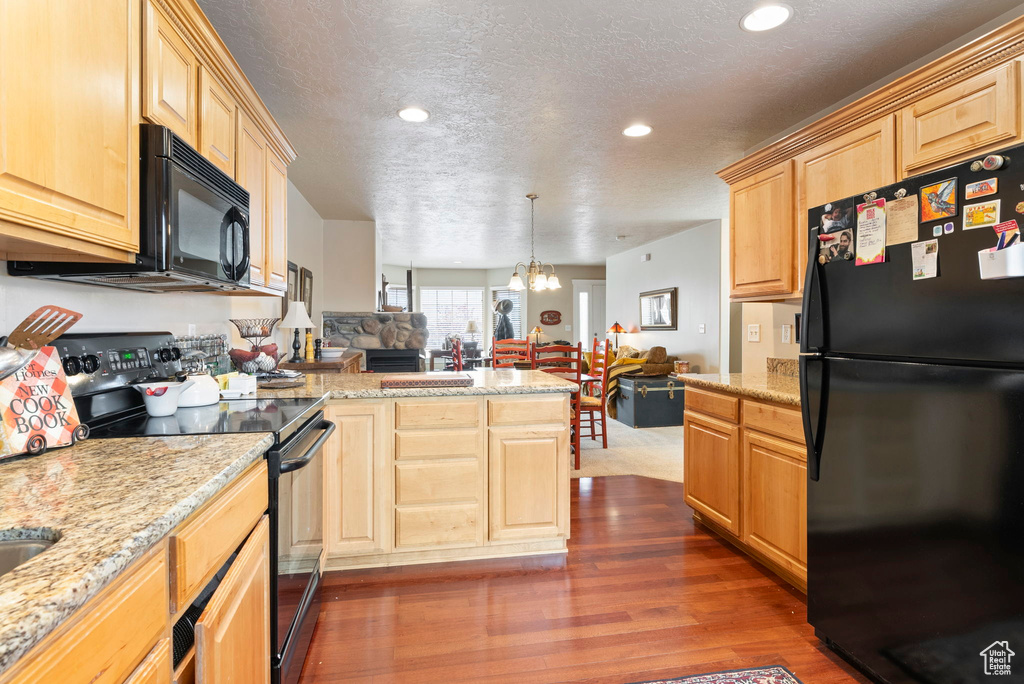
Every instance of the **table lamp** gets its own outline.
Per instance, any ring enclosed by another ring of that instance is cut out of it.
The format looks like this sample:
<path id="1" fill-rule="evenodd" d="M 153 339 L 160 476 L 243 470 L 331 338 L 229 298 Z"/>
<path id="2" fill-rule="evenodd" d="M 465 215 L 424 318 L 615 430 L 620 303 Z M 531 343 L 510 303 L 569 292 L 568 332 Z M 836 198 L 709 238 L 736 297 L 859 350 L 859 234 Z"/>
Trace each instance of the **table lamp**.
<path id="1" fill-rule="evenodd" d="M 539 344 L 539 336 L 543 331 L 540 326 L 536 326 L 529 332 L 536 335 L 535 346 Z"/>
<path id="2" fill-rule="evenodd" d="M 479 333 L 480 329 L 475 320 L 469 320 L 466 325 L 464 332 L 464 334 L 470 335 Z"/>
<path id="3" fill-rule="evenodd" d="M 316 327 L 310 318 L 304 302 L 300 300 L 290 302 L 288 311 L 285 317 L 279 324 L 279 328 L 290 328 L 294 329 L 294 336 L 292 346 L 293 352 L 293 356 L 289 359 L 289 363 L 301 363 L 304 359 L 300 356 L 299 351 L 302 346 L 299 340 L 300 329 L 310 329 Z"/>
<path id="4" fill-rule="evenodd" d="M 615 334 L 615 347 L 617 351 L 619 345 L 618 336 L 620 333 L 624 333 L 629 332 L 616 321 L 606 332 L 610 334 L 613 333 Z"/>

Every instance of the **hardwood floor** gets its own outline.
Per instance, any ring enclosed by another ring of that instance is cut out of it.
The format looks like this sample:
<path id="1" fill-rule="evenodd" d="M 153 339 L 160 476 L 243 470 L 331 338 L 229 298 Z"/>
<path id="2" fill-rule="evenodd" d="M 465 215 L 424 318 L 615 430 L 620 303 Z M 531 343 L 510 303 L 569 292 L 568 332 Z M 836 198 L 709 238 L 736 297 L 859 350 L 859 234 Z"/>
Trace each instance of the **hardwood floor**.
<path id="1" fill-rule="evenodd" d="M 807 622 L 803 595 L 693 523 L 679 483 L 633 476 L 572 480 L 572 536 L 568 556 L 437 564 L 329 573 L 325 576 L 324 604 L 300 683 L 369 682 L 477 682 L 618 684 L 771 664 L 785 665 L 806 684 L 867 681 L 819 644 Z"/>

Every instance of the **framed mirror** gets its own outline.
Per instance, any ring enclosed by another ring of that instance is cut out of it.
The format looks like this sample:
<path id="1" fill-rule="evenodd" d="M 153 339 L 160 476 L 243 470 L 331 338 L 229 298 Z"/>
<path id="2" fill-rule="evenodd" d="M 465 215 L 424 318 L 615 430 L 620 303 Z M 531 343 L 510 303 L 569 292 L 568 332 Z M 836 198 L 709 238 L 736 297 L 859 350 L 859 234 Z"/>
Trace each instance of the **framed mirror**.
<path id="1" fill-rule="evenodd" d="M 674 287 L 640 293 L 639 297 L 640 309 L 640 330 L 677 330 L 677 288 Z"/>

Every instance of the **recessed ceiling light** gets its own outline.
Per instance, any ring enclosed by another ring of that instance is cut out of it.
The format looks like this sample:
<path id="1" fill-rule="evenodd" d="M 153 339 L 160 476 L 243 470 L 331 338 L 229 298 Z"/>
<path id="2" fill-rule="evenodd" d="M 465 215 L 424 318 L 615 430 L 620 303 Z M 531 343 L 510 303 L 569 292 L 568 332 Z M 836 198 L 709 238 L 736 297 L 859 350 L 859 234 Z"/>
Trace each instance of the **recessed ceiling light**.
<path id="1" fill-rule="evenodd" d="M 627 236 L 625 235 L 617 235 L 615 238 L 616 241 L 623 241 L 627 239 Z"/>
<path id="2" fill-rule="evenodd" d="M 652 130 L 650 126 L 643 124 L 636 124 L 630 126 L 623 130 L 623 135 L 630 137 L 641 137 L 649 134 Z"/>
<path id="3" fill-rule="evenodd" d="M 429 113 L 423 109 L 415 107 L 410 107 L 401 110 L 398 112 L 398 116 L 405 121 L 414 122 L 421 122 L 426 121 L 429 117 Z"/>
<path id="4" fill-rule="evenodd" d="M 743 16 L 740 22 L 741 29 L 751 32 L 759 32 L 773 29 L 787 22 L 793 16 L 793 10 L 790 6 L 779 3 L 773 3 L 760 6 Z"/>
<path id="5" fill-rule="evenodd" d="M 452 262 L 455 264 L 461 264 L 464 262 L 462 261 L 457 260 Z"/>

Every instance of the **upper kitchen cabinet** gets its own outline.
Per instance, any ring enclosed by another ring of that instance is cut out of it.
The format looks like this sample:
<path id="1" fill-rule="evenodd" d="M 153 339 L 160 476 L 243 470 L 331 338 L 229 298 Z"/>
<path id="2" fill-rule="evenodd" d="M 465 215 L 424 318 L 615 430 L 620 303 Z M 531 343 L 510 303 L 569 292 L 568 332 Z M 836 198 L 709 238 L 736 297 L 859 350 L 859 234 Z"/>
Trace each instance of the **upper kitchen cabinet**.
<path id="1" fill-rule="evenodd" d="M 122 0 L 35 0 L 33 2 L 0 2 L 0 258 L 23 258 L 39 260 L 126 261 L 138 249 L 140 76 L 141 13 L 139 4 Z"/>
<path id="2" fill-rule="evenodd" d="M 752 176 L 732 186 L 730 194 L 731 294 L 733 298 L 757 296 L 786 295 L 793 292 L 796 280 L 793 193 L 794 193 L 793 162 L 788 160 Z"/>
<path id="3" fill-rule="evenodd" d="M 268 162 L 267 143 L 261 132 L 247 115 L 239 111 L 237 127 L 237 151 L 235 180 L 250 193 L 250 281 L 252 285 L 262 286 L 266 284 L 267 261 L 265 208 L 267 193 Z"/>
<path id="4" fill-rule="evenodd" d="M 193 147 L 197 143 L 197 128 L 198 58 L 165 14 L 150 1 L 145 6 L 145 29 L 143 51 L 143 116 L 151 122 L 166 126 Z"/>
<path id="5" fill-rule="evenodd" d="M 266 188 L 267 192 L 266 217 L 267 225 L 267 251 L 266 262 L 267 284 L 271 289 L 287 290 L 287 165 L 274 151 L 268 151 Z"/>
<path id="6" fill-rule="evenodd" d="M 200 105 L 199 128 L 199 151 L 216 166 L 233 178 L 235 177 L 236 113 L 237 106 L 229 93 L 205 67 L 200 67 L 199 78 Z"/>
<path id="7" fill-rule="evenodd" d="M 988 149 L 1014 144 L 1021 140 L 1020 93 L 1020 62 L 1013 61 L 936 92 L 902 109 L 902 134 L 903 176 L 909 176 L 964 160 L 972 155 Z"/>

